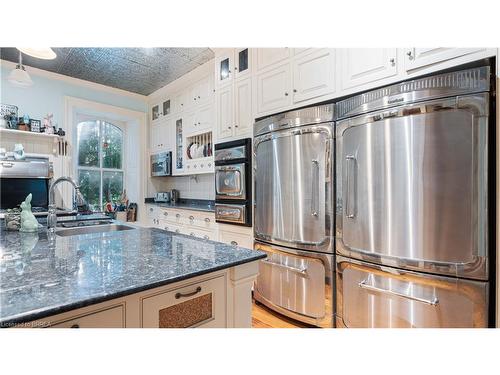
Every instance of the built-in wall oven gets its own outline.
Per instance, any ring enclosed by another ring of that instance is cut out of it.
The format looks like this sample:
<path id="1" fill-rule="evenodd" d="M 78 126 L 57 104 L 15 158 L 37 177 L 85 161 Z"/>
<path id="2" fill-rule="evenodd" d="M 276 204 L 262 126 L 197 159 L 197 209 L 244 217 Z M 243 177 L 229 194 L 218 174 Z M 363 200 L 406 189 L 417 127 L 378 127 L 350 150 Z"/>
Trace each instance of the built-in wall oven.
<path id="1" fill-rule="evenodd" d="M 334 104 L 329 104 L 284 113 L 260 120 L 254 126 L 255 179 L 254 183 L 255 205 L 254 234 L 256 242 L 254 248 L 267 252 L 268 258 L 260 263 L 260 272 L 253 291 L 256 300 L 285 315 L 307 323 L 323 327 L 333 327 L 334 210 L 333 204 L 334 170 Z"/>
<path id="2" fill-rule="evenodd" d="M 172 176 L 172 152 L 161 152 L 163 153 L 154 154 L 150 156 L 151 162 L 151 177 L 168 176 Z"/>
<path id="3" fill-rule="evenodd" d="M 217 144 L 216 143 L 214 156 L 215 168 L 215 216 L 217 222 L 247 226 L 252 226 L 252 193 L 251 182 L 252 178 L 251 167 L 251 148 L 252 142 L 250 138 Z"/>

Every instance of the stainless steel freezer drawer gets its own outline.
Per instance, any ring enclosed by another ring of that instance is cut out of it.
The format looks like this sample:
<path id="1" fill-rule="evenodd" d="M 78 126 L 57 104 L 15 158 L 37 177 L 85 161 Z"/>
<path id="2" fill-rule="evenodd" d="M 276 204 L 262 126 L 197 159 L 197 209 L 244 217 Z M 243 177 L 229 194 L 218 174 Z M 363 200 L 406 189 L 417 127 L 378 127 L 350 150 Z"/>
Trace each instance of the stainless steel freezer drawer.
<path id="1" fill-rule="evenodd" d="M 337 256 L 336 266 L 337 274 L 337 326 L 352 328 L 479 328 L 488 326 L 488 283 L 484 282 L 432 275 L 382 266 Z"/>

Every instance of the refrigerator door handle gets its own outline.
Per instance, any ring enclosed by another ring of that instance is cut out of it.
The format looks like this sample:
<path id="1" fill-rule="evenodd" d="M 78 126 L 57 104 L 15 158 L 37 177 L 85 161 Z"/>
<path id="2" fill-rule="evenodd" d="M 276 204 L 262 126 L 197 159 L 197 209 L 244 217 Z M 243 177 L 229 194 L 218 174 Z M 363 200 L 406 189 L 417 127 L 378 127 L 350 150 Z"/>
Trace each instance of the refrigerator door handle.
<path id="1" fill-rule="evenodd" d="M 347 218 L 354 218 L 356 215 L 356 211 L 357 179 L 356 177 L 357 161 L 354 155 L 346 155 L 346 168 L 347 172 L 346 181 L 346 200 L 345 204 L 346 208 L 345 210 Z M 351 202 L 351 192 L 352 194 L 352 202 Z M 350 167 L 348 166 L 353 165 Z"/>
<path id="2" fill-rule="evenodd" d="M 312 186 L 311 209 L 311 215 L 318 218 L 319 204 L 319 161 L 316 159 L 312 159 Z"/>
<path id="3" fill-rule="evenodd" d="M 307 268 L 301 268 L 301 269 L 293 267 L 279 263 L 273 262 L 266 259 L 261 261 L 272 266 L 274 266 L 282 268 L 295 273 L 301 276 L 306 277 L 307 277 Z"/>
<path id="4" fill-rule="evenodd" d="M 396 296 L 404 298 L 423 303 L 433 306 L 437 306 L 440 300 L 435 296 L 430 300 L 409 295 L 381 288 L 368 284 L 368 279 L 365 279 L 358 284 L 359 287 L 367 290 Z"/>

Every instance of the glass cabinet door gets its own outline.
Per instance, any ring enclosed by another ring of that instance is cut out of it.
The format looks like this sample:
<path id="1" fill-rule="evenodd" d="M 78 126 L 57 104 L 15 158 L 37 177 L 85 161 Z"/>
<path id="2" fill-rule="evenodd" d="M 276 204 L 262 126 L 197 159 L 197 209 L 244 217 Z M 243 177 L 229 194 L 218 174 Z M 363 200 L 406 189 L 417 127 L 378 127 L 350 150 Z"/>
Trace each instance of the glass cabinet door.
<path id="1" fill-rule="evenodd" d="M 246 49 L 240 50 L 237 53 L 237 65 L 238 63 L 237 70 L 237 74 L 240 75 L 244 73 L 248 72 L 249 66 L 249 51 L 247 47 Z"/>
<path id="2" fill-rule="evenodd" d="M 170 114 L 171 112 L 171 103 L 170 99 L 163 101 L 162 110 L 163 108 L 163 116 L 166 116 Z"/>
<path id="3" fill-rule="evenodd" d="M 229 58 L 226 58 L 220 62 L 220 75 L 219 79 L 222 81 L 229 78 L 230 69 L 229 66 Z"/>
<path id="4" fill-rule="evenodd" d="M 216 65 L 217 73 L 216 80 L 218 85 L 224 85 L 230 82 L 232 78 L 233 74 L 233 69 L 235 68 L 234 63 L 234 50 L 231 50 L 226 53 L 222 54 L 216 58 Z"/>
<path id="5" fill-rule="evenodd" d="M 176 122 L 176 146 L 175 150 L 176 154 L 176 169 L 181 170 L 183 169 L 183 154 L 182 149 L 183 151 L 182 126 L 182 119 L 178 119 Z"/>
<path id="6" fill-rule="evenodd" d="M 154 105 L 152 108 L 151 117 L 153 121 L 158 119 L 159 117 L 159 105 Z"/>

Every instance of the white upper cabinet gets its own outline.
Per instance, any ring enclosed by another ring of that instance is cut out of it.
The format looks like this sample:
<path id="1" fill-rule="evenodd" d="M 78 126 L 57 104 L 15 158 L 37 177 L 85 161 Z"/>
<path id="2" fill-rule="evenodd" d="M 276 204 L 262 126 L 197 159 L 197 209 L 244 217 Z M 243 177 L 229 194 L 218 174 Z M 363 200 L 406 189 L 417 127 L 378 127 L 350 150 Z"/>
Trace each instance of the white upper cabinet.
<path id="1" fill-rule="evenodd" d="M 194 132 L 197 133 L 204 131 L 208 131 L 212 130 L 214 123 L 214 110 L 213 103 L 211 103 L 203 106 L 198 109 L 195 114 L 194 119 Z"/>
<path id="2" fill-rule="evenodd" d="M 235 65 L 234 60 L 234 51 L 232 50 L 228 50 L 224 53 L 217 55 L 215 59 L 216 69 L 216 85 L 219 86 L 231 83 L 233 78 Z"/>
<path id="3" fill-rule="evenodd" d="M 208 76 L 193 84 L 190 90 L 190 95 L 189 100 L 190 98 L 191 105 L 198 106 L 203 105 L 210 101 L 213 97 L 213 92 L 212 77 Z"/>
<path id="4" fill-rule="evenodd" d="M 220 139 L 231 137 L 233 133 L 233 89 L 233 85 L 227 85 L 217 90 L 216 122 L 217 132 L 217 138 Z"/>
<path id="5" fill-rule="evenodd" d="M 175 97 L 175 113 L 178 114 L 182 112 L 186 109 L 189 108 L 190 100 L 189 101 L 191 90 L 190 88 L 183 90 L 179 91 Z"/>
<path id="6" fill-rule="evenodd" d="M 248 48 L 239 48 L 234 50 L 234 79 L 239 79 L 247 77 L 251 74 L 251 67 L 252 63 L 251 54 L 252 50 Z"/>
<path id="7" fill-rule="evenodd" d="M 405 50 L 405 68 L 407 71 L 418 68 L 437 63 L 484 50 L 484 48 L 409 48 Z"/>
<path id="8" fill-rule="evenodd" d="M 335 91 L 335 51 L 332 49 L 323 49 L 308 54 L 302 55 L 292 61 L 293 73 L 293 102 L 296 103 L 325 95 Z"/>
<path id="9" fill-rule="evenodd" d="M 153 152 L 157 152 L 162 147 L 161 145 L 161 141 L 159 137 L 160 131 L 160 125 L 157 123 L 152 123 L 150 129 L 150 151 Z"/>
<path id="10" fill-rule="evenodd" d="M 350 49 L 343 49 L 339 51 L 341 70 L 341 84 L 342 90 L 345 90 L 360 86 L 396 75 L 398 73 L 397 66 L 397 48 L 352 48 Z"/>
<path id="11" fill-rule="evenodd" d="M 290 57 L 290 48 L 260 48 L 256 50 L 257 55 L 256 60 L 257 70 L 259 71 L 277 63 L 284 61 Z"/>
<path id="12" fill-rule="evenodd" d="M 252 101 L 251 78 L 237 81 L 234 86 L 234 135 L 237 136 L 251 135 L 253 123 L 252 110 Z"/>
<path id="13" fill-rule="evenodd" d="M 290 63 L 288 62 L 273 69 L 257 73 L 256 80 L 257 112 L 261 113 L 275 110 L 278 112 L 291 104 L 291 82 Z"/>
<path id="14" fill-rule="evenodd" d="M 171 151 L 174 149 L 175 145 L 174 138 L 175 140 L 175 132 L 174 127 L 173 120 L 170 116 L 170 118 L 164 118 L 156 122 L 151 124 L 150 139 L 150 152 Z"/>

